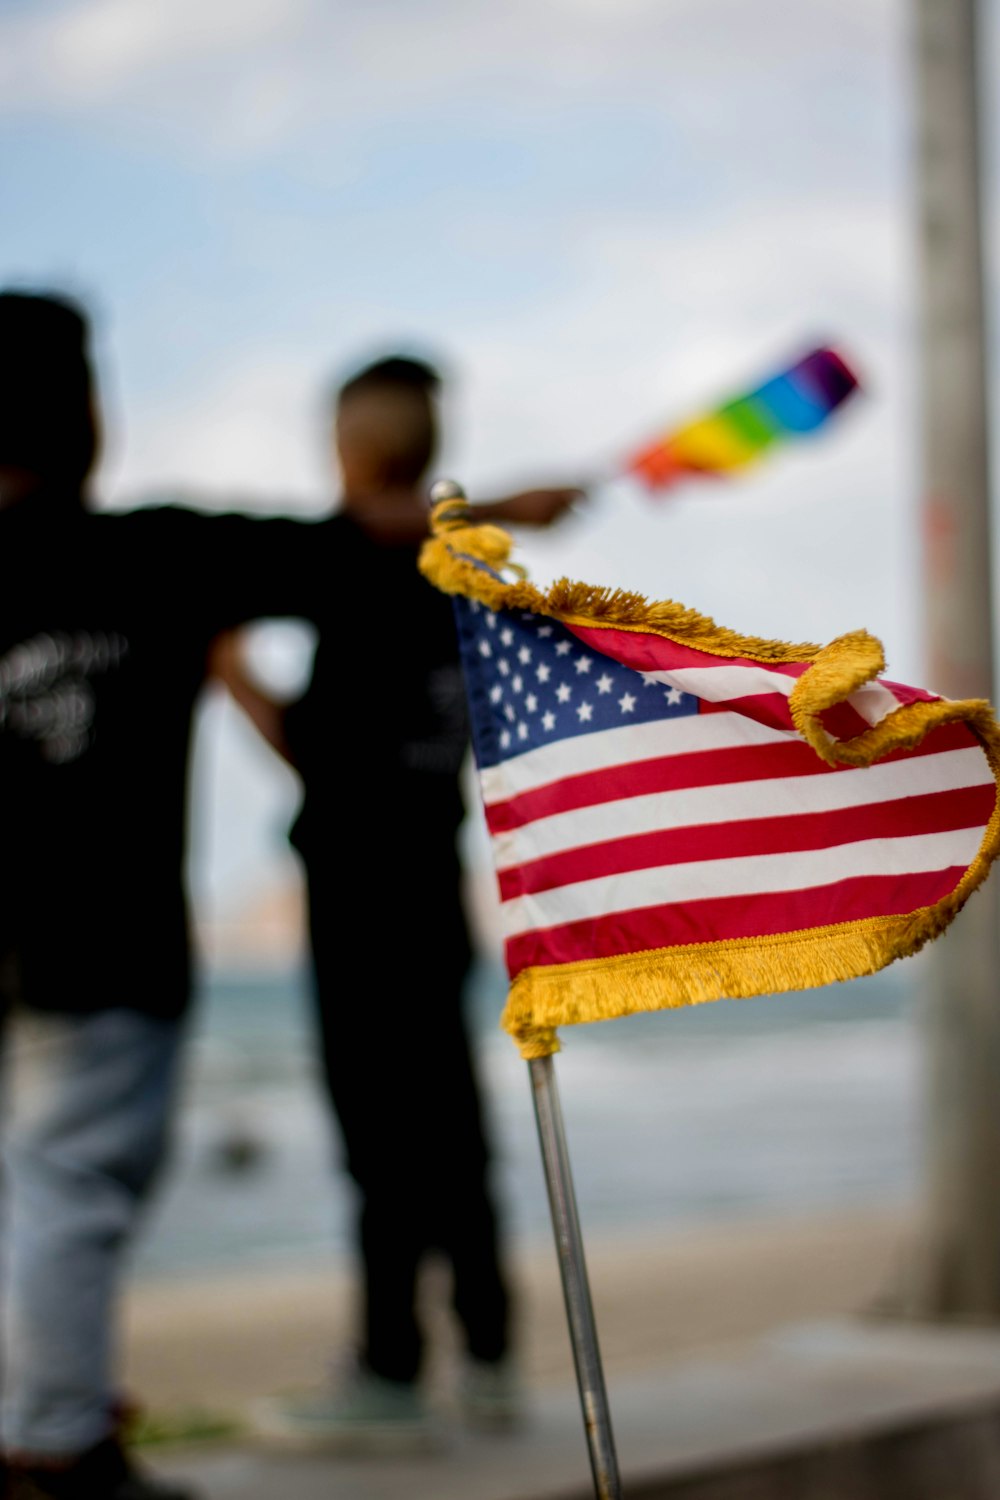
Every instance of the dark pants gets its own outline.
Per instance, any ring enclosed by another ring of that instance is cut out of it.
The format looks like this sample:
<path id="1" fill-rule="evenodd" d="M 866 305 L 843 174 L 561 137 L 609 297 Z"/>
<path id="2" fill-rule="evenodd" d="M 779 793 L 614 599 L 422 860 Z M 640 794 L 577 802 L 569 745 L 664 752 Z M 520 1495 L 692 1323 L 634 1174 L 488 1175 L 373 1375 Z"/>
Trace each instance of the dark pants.
<path id="1" fill-rule="evenodd" d="M 480 1101 L 462 1010 L 462 990 L 469 959 L 468 937 L 459 903 L 457 866 L 440 871 L 422 870 L 402 908 L 373 928 L 380 872 L 337 869 L 332 880 L 317 860 L 307 860 L 316 996 L 325 1076 L 346 1149 L 347 1167 L 360 1190 L 360 1241 L 364 1278 L 362 1355 L 370 1369 L 387 1379 L 413 1381 L 421 1367 L 422 1339 L 415 1311 L 416 1273 L 427 1252 L 438 1251 L 451 1263 L 454 1303 L 471 1357 L 494 1362 L 507 1350 L 508 1298 L 499 1264 L 496 1217 L 487 1181 L 488 1155 Z"/>

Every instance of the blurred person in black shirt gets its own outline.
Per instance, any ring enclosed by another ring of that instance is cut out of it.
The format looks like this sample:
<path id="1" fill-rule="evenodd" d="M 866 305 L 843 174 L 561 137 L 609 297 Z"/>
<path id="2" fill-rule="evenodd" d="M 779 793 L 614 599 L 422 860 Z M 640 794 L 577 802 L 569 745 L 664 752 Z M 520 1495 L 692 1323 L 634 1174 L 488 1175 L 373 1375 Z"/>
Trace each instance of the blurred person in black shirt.
<path id="1" fill-rule="evenodd" d="M 366 537 L 338 516 L 318 524 L 164 509 L 102 514 L 91 508 L 88 483 L 100 442 L 83 316 L 57 298 L 5 293 L 0 294 L 0 554 L 5 572 L 0 612 L 0 1003 L 32 1010 L 41 1081 L 5 1112 L 0 1337 L 3 1390 L 0 1424 L 10 1500 L 168 1500 L 181 1492 L 136 1474 L 117 1441 L 112 1329 L 122 1261 L 139 1209 L 164 1153 L 189 983 L 189 947 L 182 875 L 187 765 L 192 712 L 212 639 L 222 630 L 259 616 L 310 615 L 329 587 L 331 551 L 348 571 L 366 565 Z"/>
<path id="2" fill-rule="evenodd" d="M 322 620 L 312 679 L 303 697 L 286 709 L 267 696 L 244 669 L 238 639 L 221 642 L 212 664 L 267 739 L 301 773 L 305 797 L 291 836 L 306 868 L 316 1007 L 325 1080 L 360 1198 L 358 1236 L 363 1278 L 359 1347 L 331 1389 L 270 1401 L 260 1410 L 261 1428 L 277 1437 L 336 1447 L 422 1445 L 434 1432 L 419 1384 L 424 1343 L 415 1305 L 419 1268 L 431 1251 L 448 1261 L 466 1354 L 459 1396 L 470 1419 L 509 1423 L 520 1411 L 520 1388 L 510 1346 L 509 1301 L 488 1174 L 489 1150 L 462 1000 L 471 952 L 463 907 L 456 835 L 464 814 L 458 776 L 468 743 L 466 704 L 450 600 L 428 585 L 416 568 L 416 549 L 428 526 L 425 477 L 436 451 L 438 375 L 423 362 L 396 356 L 368 367 L 343 386 L 336 399 L 335 443 L 342 481 L 342 519 L 355 532 L 352 571 L 338 573 Z M 473 509 L 488 518 L 546 526 L 569 508 L 579 489 L 532 490 Z"/>

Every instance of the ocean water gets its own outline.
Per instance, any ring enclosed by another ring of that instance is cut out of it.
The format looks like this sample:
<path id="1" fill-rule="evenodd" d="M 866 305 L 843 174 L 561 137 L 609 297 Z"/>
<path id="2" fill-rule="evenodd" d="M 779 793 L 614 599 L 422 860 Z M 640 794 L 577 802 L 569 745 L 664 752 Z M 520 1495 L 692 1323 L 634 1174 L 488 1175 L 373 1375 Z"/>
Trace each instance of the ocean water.
<path id="1" fill-rule="evenodd" d="M 727 1002 L 566 1030 L 556 1067 L 584 1231 L 598 1234 L 654 1226 L 674 1228 L 744 1216 L 834 1210 L 905 1200 L 914 1193 L 919 1139 L 920 1042 L 915 999 L 920 960 L 910 960 L 869 979 L 793 995 Z M 135 1268 L 140 1276 L 186 1275 L 213 1270 L 291 1265 L 343 1255 L 349 1247 L 354 1207 L 352 1186 L 339 1168 L 336 1139 L 322 1103 L 312 1058 L 308 1000 L 301 975 L 216 976 L 206 984 L 197 1010 L 173 1164 L 142 1235 Z M 526 1067 L 497 1025 L 504 994 L 503 974 L 484 964 L 472 978 L 470 1005 L 496 1147 L 496 1184 L 510 1235 L 530 1239 L 550 1233 Z M 372 1059 L 372 1087 L 378 1087 L 378 1057 Z"/>

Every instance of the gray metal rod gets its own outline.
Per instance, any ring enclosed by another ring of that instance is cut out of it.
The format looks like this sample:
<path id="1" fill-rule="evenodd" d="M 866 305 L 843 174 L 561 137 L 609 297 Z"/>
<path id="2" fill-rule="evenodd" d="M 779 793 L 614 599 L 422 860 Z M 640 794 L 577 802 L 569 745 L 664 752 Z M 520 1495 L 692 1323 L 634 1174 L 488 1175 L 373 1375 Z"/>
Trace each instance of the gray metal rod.
<path id="1" fill-rule="evenodd" d="M 551 1056 L 529 1060 L 533 1099 L 553 1225 L 589 1455 L 598 1500 L 621 1500 L 622 1491 L 606 1390 L 563 1121 Z"/>
<path id="2" fill-rule="evenodd" d="M 913 0 L 918 150 L 915 161 L 920 211 L 920 357 L 922 396 L 917 426 L 922 448 L 924 558 L 921 600 L 929 685 L 951 698 L 992 697 L 995 687 L 993 540 L 989 367 L 991 298 L 984 280 L 984 203 L 980 157 L 993 143 L 993 125 L 980 120 L 983 107 L 993 105 L 988 44 L 993 8 L 974 0 Z M 955 930 L 933 945 L 924 967 L 925 1102 L 922 1209 L 911 1255 L 904 1260 L 901 1305 L 906 1315 L 922 1320 L 996 1324 L 1000 1317 L 1000 1042 L 997 971 L 1000 889 L 995 876 L 968 906 Z M 986 193 L 986 222 L 990 222 L 992 189 Z"/>

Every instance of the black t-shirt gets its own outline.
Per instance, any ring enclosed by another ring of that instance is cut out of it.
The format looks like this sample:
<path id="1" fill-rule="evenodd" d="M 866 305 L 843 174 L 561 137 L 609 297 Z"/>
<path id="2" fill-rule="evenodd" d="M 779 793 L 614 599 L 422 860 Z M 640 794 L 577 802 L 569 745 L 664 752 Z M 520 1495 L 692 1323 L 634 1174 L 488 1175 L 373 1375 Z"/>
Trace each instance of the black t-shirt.
<path id="1" fill-rule="evenodd" d="M 210 641 L 220 630 L 255 617 L 289 615 L 321 619 L 338 576 L 353 577 L 358 533 L 339 516 L 315 523 L 203 514 L 170 508 L 123 513 L 91 513 L 67 496 L 49 494 L 0 512 L 0 547 L 4 579 L 0 616 L 0 973 L 17 975 L 17 991 L 28 1005 L 69 1012 L 123 1006 L 166 1017 L 180 1013 L 188 995 L 189 959 L 182 877 L 187 764 L 192 710 Z"/>
<path id="2" fill-rule="evenodd" d="M 342 536 L 350 536 L 351 569 L 319 620 L 319 639 L 311 684 L 302 698 L 288 710 L 285 723 L 287 742 L 304 781 L 304 803 L 292 839 L 306 858 L 311 880 L 339 874 L 345 885 L 346 902 L 356 890 L 359 905 L 390 910 L 394 894 L 411 902 L 440 879 L 442 899 L 454 899 L 455 834 L 463 814 L 458 775 L 468 740 L 467 714 L 451 600 L 428 584 L 417 571 L 415 548 L 376 542 L 345 515 Z M 374 874 L 378 887 L 365 883 Z"/>

